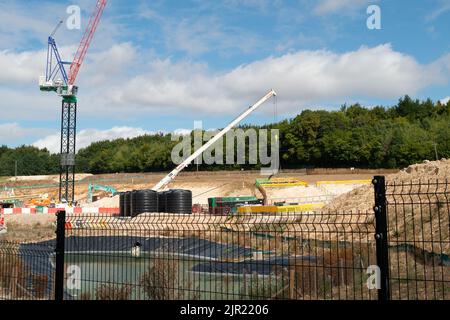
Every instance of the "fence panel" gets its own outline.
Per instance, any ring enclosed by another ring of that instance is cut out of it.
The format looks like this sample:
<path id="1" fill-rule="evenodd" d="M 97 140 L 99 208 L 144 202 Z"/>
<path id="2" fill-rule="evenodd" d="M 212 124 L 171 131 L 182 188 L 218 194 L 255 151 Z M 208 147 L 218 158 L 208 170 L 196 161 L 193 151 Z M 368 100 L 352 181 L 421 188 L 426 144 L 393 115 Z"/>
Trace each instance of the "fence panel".
<path id="1" fill-rule="evenodd" d="M 53 299 L 54 295 L 54 286 L 55 272 L 53 263 L 55 244 L 54 240 L 34 242 L 21 241 L 17 240 L 17 234 L 21 237 L 26 238 L 30 230 L 25 226 L 17 224 L 10 224 L 8 228 L 7 232 L 0 235 L 0 300 L 44 300 Z M 35 226 L 33 232 L 38 235 L 39 231 L 39 226 Z M 42 235 L 49 231 L 42 228 Z"/>
<path id="2" fill-rule="evenodd" d="M 65 293 L 72 299 L 104 299 L 167 300 L 180 299 L 199 300 L 222 299 L 352 299 L 377 299 L 377 291 L 367 288 L 368 267 L 376 264 L 373 213 L 285 213 L 281 214 L 269 214 L 235 215 L 231 216 L 155 214 L 142 215 L 134 219 L 93 215 L 89 216 L 67 215 L 65 250 L 66 272 Z"/>
<path id="3" fill-rule="evenodd" d="M 397 300 L 446 300 L 450 298 L 450 262 L 449 258 L 450 250 L 449 222 L 450 208 L 450 187 L 448 181 L 429 181 L 391 182 L 386 183 L 386 196 L 388 223 L 388 231 L 391 298 Z"/>

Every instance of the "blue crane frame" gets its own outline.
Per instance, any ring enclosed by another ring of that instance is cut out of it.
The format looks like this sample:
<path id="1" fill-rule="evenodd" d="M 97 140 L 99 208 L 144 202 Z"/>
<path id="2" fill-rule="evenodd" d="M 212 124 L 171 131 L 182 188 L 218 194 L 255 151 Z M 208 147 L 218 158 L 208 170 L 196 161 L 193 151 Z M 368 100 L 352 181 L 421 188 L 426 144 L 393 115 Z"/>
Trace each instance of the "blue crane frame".
<path id="1" fill-rule="evenodd" d="M 64 66 L 72 63 L 62 61 L 59 51 L 57 47 L 55 39 L 51 36 L 49 36 L 48 39 L 47 62 L 46 71 L 46 81 L 55 81 L 56 77 L 60 74 L 65 86 L 68 86 L 68 76 Z M 56 64 L 57 65 L 53 66 L 53 56 L 56 60 Z"/>

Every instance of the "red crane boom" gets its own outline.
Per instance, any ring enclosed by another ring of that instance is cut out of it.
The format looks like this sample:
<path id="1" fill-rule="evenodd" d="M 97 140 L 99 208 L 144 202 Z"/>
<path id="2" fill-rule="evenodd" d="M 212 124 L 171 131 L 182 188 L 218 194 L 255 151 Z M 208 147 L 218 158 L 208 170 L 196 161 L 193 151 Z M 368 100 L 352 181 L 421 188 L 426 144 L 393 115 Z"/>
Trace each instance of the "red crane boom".
<path id="1" fill-rule="evenodd" d="M 90 18 L 88 26 L 84 34 L 74 59 L 70 67 L 69 76 L 69 85 L 74 85 L 77 76 L 84 59 L 89 48 L 103 12 L 107 3 L 107 0 L 97 0 L 96 8 Z"/>

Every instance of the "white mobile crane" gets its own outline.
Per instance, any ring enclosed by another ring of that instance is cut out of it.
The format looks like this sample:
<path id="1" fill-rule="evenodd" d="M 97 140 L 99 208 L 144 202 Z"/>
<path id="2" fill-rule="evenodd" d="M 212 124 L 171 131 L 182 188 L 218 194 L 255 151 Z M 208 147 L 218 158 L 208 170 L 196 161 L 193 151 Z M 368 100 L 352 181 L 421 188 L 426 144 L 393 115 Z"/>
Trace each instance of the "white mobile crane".
<path id="1" fill-rule="evenodd" d="M 193 161 L 216 142 L 221 138 L 230 130 L 254 111 L 269 99 L 277 95 L 273 89 L 253 105 L 251 106 L 234 120 L 226 127 L 205 144 L 191 155 L 160 181 L 151 189 L 155 191 L 158 191 L 165 187 L 176 178 L 177 175 Z"/>

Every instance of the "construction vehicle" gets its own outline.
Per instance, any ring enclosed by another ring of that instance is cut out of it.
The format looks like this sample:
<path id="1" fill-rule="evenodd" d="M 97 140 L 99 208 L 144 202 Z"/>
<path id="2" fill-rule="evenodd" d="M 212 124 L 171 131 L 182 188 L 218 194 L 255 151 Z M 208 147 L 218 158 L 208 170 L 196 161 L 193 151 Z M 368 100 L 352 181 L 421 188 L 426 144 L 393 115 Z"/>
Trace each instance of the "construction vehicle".
<path id="1" fill-rule="evenodd" d="M 54 38 L 55 34 L 63 23 L 61 20 L 48 38 L 47 58 L 46 67 L 46 75 L 39 78 L 39 86 L 41 91 L 55 92 L 62 97 L 61 150 L 59 196 L 60 203 L 66 203 L 71 206 L 75 200 L 74 198 L 75 184 L 75 168 L 77 99 L 78 88 L 76 85 L 76 78 L 89 48 L 103 12 L 108 0 L 97 0 L 95 9 L 90 19 L 75 56 L 73 62 L 66 62 L 62 60 Z M 65 68 L 65 65 L 71 65 L 68 73 Z"/>
<path id="2" fill-rule="evenodd" d="M 11 201 L 6 202 L 0 201 L 0 210 L 2 209 L 13 208 L 15 207 L 15 203 Z"/>
<path id="3" fill-rule="evenodd" d="M 236 213 L 238 208 L 242 206 L 255 205 L 263 205 L 263 199 L 259 199 L 253 196 L 245 196 L 243 197 L 218 197 L 208 198 L 208 207 L 210 215 L 225 215 L 232 214 Z"/>
<path id="4" fill-rule="evenodd" d="M 269 99 L 276 96 L 276 92 L 272 89 L 263 97 L 253 105 L 251 106 L 211 139 L 180 164 L 153 187 L 151 190 L 158 191 L 165 187 L 175 179 L 178 174 L 205 151 L 225 135 L 229 131 L 233 128 L 240 122 L 257 109 L 264 103 Z"/>
<path id="5" fill-rule="evenodd" d="M 27 206 L 42 207 L 48 207 L 53 203 L 54 203 L 48 194 L 42 194 L 38 196 L 40 197 L 34 197 L 29 200 L 27 204 Z"/>
<path id="6" fill-rule="evenodd" d="M 90 183 L 88 189 L 88 200 L 87 198 L 88 203 L 92 203 L 93 201 L 93 192 L 96 191 L 104 191 L 112 194 L 112 196 L 114 196 L 118 194 L 118 191 L 113 187 L 102 185 L 94 185 Z"/>
<path id="7" fill-rule="evenodd" d="M 19 207 L 23 206 L 25 201 L 30 201 L 33 199 L 39 199 L 40 195 L 38 194 L 33 194 L 29 195 L 25 195 L 8 197 L 0 197 L 0 208 L 10 208 Z"/>
<path id="8" fill-rule="evenodd" d="M 48 207 L 53 202 L 49 199 L 48 198 L 44 199 L 31 199 L 29 203 L 29 205 L 37 207 Z"/>

